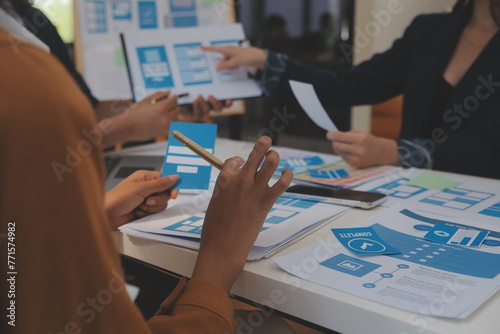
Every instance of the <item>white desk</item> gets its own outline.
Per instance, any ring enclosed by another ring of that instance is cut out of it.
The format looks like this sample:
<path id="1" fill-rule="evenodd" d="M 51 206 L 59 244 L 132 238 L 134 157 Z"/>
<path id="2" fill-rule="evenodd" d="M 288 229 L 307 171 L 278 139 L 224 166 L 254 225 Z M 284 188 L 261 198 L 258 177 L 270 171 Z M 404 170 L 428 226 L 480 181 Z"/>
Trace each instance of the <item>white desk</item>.
<path id="1" fill-rule="evenodd" d="M 459 320 L 425 317 L 386 306 L 297 278 L 279 269 L 270 258 L 258 261 L 247 263 L 231 291 L 235 295 L 318 325 L 342 333 L 374 333 L 386 334 L 393 333 L 402 334 L 439 333 L 472 334 L 500 333 L 500 292 L 492 297 L 467 319 Z M 119 252 L 123 254 L 187 277 L 191 275 L 197 254 L 195 251 L 157 242 L 132 237 L 116 232 L 115 237 Z M 385 209 L 377 208 L 369 211 L 353 209 L 279 253 L 283 255 L 325 238 L 333 227 L 349 227 Z M 252 148 L 252 144 L 218 138 L 215 154 L 223 160 L 235 155 L 246 157 Z M 121 153 L 144 155 L 164 155 L 166 143 L 159 143 L 121 151 Z M 500 188 L 500 181 L 491 180 L 498 183 Z"/>

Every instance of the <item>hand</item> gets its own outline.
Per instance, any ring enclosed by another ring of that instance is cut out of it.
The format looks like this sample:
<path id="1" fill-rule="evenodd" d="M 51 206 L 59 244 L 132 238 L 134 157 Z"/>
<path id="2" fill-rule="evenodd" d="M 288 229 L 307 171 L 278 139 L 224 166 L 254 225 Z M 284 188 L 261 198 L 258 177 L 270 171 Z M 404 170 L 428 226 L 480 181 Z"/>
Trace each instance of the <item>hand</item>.
<path id="1" fill-rule="evenodd" d="M 369 167 L 379 165 L 399 165 L 398 151 L 396 141 L 374 136 L 370 134 L 355 130 L 347 132 L 335 132 L 331 131 L 327 133 L 327 138 L 333 141 L 332 145 L 334 152 L 341 156 L 346 162 L 352 166 L 359 168 Z"/>
<path id="2" fill-rule="evenodd" d="M 169 97 L 170 92 L 159 92 L 149 96 L 137 103 L 133 104 L 118 116 L 124 120 L 128 126 L 128 140 L 148 140 L 156 137 L 169 135 L 170 122 L 176 120 L 179 112 L 179 108 L 177 102 L 177 96 L 173 96 Z M 161 99 L 165 97 L 168 97 L 153 104 L 152 101 Z"/>
<path id="3" fill-rule="evenodd" d="M 204 122 L 208 121 L 209 114 L 211 110 L 220 111 L 224 108 L 230 107 L 232 104 L 232 100 L 220 101 L 210 94 L 207 101 L 200 95 L 193 101 L 192 107 L 188 108 L 186 107 L 180 107 L 180 119 L 184 121 L 195 122 Z"/>
<path id="4" fill-rule="evenodd" d="M 288 187 L 292 179 L 293 174 L 288 170 L 284 170 L 278 181 L 271 188 L 268 184 L 279 163 L 279 155 L 274 151 L 268 151 L 271 145 L 270 137 L 261 137 L 256 143 L 245 165 L 241 167 L 244 162 L 242 158 L 231 158 L 226 161 L 218 178 L 214 192 L 207 211 L 203 227 L 199 254 L 192 277 L 209 280 L 219 285 L 228 292 L 244 265 L 249 252 L 261 229 L 265 218 L 277 199 Z M 258 167 L 264 158 L 266 159 L 261 168 L 257 173 Z"/>
<path id="5" fill-rule="evenodd" d="M 112 230 L 133 220 L 141 218 L 151 214 L 160 212 L 166 209 L 169 200 L 177 198 L 178 194 L 178 190 L 168 190 L 178 182 L 179 178 L 177 175 L 162 177 L 160 172 L 152 171 L 136 171 L 105 194 L 105 207 Z"/>
<path id="6" fill-rule="evenodd" d="M 218 64 L 216 68 L 218 71 L 229 70 L 234 70 L 244 66 L 249 66 L 264 70 L 266 65 L 267 53 L 263 50 L 258 48 L 252 47 L 221 46 L 202 46 L 201 49 L 205 51 L 222 53 L 223 57 Z"/>

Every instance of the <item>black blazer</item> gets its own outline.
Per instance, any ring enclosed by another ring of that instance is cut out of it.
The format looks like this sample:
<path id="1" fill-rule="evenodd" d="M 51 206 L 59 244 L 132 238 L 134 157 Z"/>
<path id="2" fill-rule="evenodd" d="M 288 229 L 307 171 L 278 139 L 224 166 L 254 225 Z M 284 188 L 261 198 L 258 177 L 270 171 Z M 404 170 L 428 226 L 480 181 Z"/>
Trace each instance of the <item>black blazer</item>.
<path id="1" fill-rule="evenodd" d="M 316 91 L 323 104 L 333 107 L 349 106 L 379 103 L 403 93 L 404 101 L 400 139 L 424 138 L 425 125 L 438 83 L 454 51 L 463 30 L 470 18 L 472 8 L 468 7 L 463 10 L 450 14 L 431 14 L 417 17 L 407 29 L 403 37 L 396 41 L 390 49 L 355 67 L 338 73 L 334 73 L 289 60 L 275 93 L 289 98 L 292 94 L 288 84 L 289 79 L 313 83 Z M 496 178 L 500 178 L 500 33 L 497 33 L 492 39 L 455 88 L 441 125 L 442 131 L 437 132 L 435 138 L 426 138 L 434 161 L 434 168 L 449 171 Z"/>

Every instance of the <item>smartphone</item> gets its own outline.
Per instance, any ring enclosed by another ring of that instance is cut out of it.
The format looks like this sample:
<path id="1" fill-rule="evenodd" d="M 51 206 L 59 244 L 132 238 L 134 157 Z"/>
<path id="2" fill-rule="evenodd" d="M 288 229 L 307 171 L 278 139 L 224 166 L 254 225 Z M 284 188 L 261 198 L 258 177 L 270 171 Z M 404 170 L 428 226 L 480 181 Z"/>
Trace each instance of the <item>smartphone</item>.
<path id="1" fill-rule="evenodd" d="M 325 202 L 335 204 L 357 207 L 364 209 L 370 209 L 381 204 L 388 198 L 386 194 L 353 190 L 349 189 L 333 189 L 301 185 L 295 185 L 288 188 L 286 192 L 291 193 L 310 195 L 315 197 L 328 198 Z"/>

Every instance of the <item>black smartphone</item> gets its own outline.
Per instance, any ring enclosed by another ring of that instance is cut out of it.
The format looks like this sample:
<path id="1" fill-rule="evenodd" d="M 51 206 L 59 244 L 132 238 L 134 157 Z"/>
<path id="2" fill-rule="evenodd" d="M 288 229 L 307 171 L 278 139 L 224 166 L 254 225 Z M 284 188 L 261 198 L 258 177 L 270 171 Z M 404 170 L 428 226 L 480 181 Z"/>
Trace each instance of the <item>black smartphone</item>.
<path id="1" fill-rule="evenodd" d="M 385 194 L 371 192 L 359 191 L 348 189 L 333 189 L 310 186 L 302 185 L 295 185 L 288 188 L 286 192 L 290 193 L 303 194 L 318 197 L 327 198 L 326 202 L 334 204 L 344 205 L 358 207 L 364 209 L 370 209 L 382 203 L 387 199 L 387 195 Z"/>

